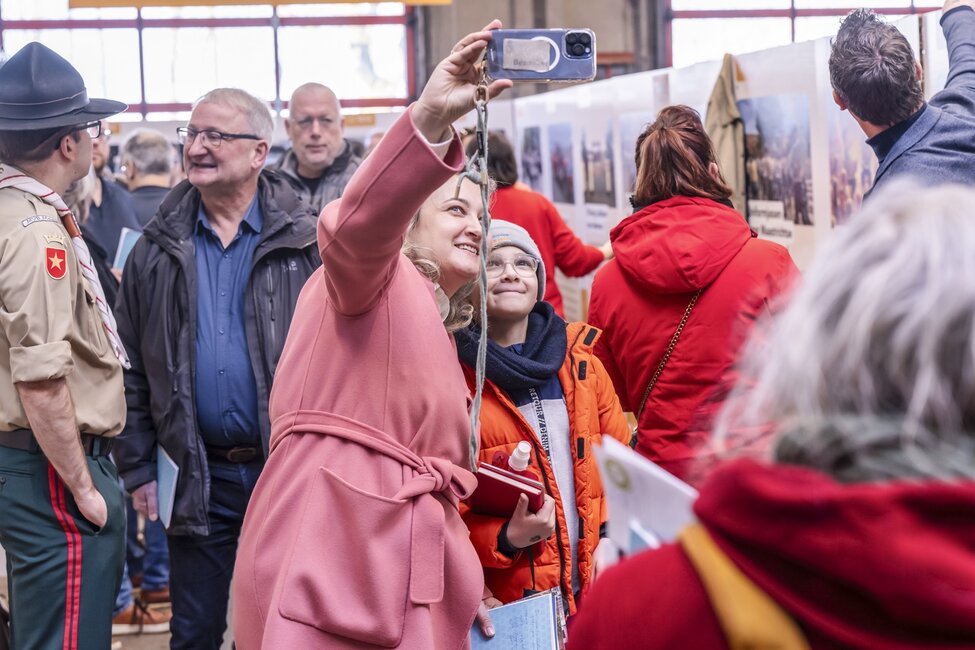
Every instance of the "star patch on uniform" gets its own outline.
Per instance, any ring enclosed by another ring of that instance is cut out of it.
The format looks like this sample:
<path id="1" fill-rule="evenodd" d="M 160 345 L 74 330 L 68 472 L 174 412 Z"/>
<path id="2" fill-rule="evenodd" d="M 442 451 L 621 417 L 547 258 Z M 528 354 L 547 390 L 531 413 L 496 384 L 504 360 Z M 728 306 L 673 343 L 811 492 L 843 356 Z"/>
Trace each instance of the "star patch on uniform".
<path id="1" fill-rule="evenodd" d="M 66 252 L 64 249 L 48 246 L 45 251 L 46 267 L 48 274 L 54 279 L 58 280 L 63 278 L 66 272 L 67 263 L 66 258 Z"/>

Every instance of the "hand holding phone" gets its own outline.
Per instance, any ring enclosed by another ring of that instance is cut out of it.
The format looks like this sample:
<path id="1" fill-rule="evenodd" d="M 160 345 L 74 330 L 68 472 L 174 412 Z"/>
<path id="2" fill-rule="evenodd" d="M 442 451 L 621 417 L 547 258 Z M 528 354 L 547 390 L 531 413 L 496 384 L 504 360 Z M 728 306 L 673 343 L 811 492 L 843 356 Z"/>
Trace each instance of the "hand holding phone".
<path id="1" fill-rule="evenodd" d="M 486 52 L 487 77 L 494 80 L 504 79 L 542 83 L 591 81 L 596 75 L 596 36 L 590 29 L 499 29 L 494 31 Z"/>

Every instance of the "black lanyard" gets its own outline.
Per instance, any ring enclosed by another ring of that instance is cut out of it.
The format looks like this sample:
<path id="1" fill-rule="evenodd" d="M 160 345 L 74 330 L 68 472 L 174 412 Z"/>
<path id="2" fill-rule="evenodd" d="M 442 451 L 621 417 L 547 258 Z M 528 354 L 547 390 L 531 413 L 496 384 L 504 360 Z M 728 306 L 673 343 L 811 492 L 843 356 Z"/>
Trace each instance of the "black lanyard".
<path id="1" fill-rule="evenodd" d="M 540 440 L 547 457 L 551 458 L 550 444 L 546 420 L 543 407 L 542 402 L 537 391 L 533 386 L 528 388 L 538 423 L 538 432 Z"/>

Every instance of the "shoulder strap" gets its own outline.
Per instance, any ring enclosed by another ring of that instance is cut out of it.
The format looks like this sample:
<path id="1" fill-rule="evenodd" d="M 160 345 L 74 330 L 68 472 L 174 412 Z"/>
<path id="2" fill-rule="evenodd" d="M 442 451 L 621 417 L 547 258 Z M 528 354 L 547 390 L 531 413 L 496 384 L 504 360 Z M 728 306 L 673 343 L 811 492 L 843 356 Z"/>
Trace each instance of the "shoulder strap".
<path id="1" fill-rule="evenodd" d="M 694 524 L 680 533 L 680 543 L 702 582 L 731 650 L 747 650 L 757 648 L 768 650 L 809 650 L 809 644 L 795 620 L 768 595 L 750 580 L 720 549 L 702 525 Z"/>
<path id="2" fill-rule="evenodd" d="M 638 426 L 643 412 L 651 392 L 658 380 L 674 350 L 680 336 L 703 289 L 699 289 L 691 298 L 666 350 L 651 379 L 645 391 L 639 407 L 635 414 L 636 421 Z"/>

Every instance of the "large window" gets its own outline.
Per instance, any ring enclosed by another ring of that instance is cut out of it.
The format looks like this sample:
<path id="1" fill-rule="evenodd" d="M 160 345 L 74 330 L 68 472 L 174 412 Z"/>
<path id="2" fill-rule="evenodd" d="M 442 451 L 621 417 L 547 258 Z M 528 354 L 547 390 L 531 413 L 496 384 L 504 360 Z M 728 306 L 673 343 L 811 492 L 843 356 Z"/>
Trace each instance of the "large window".
<path id="1" fill-rule="evenodd" d="M 668 0 L 664 36 L 669 46 L 670 64 L 679 67 L 719 58 L 726 52 L 739 54 L 835 34 L 841 20 L 853 8 L 868 7 L 885 14 L 892 20 L 905 15 L 934 10 L 942 6 L 943 0 Z"/>
<path id="2" fill-rule="evenodd" d="M 71 61 L 84 76 L 90 95 L 127 101 L 134 116 L 168 117 L 189 109 L 192 102 L 206 91 L 219 86 L 240 87 L 272 103 L 275 108 L 283 111 L 294 87 L 314 80 L 334 88 L 345 107 L 369 108 L 407 105 L 413 92 L 413 12 L 399 2 L 287 5 L 276 8 L 269 5 L 126 9 L 67 9 L 67 0 L 0 0 L 0 51 L 10 56 L 30 41 L 40 41 Z"/>

